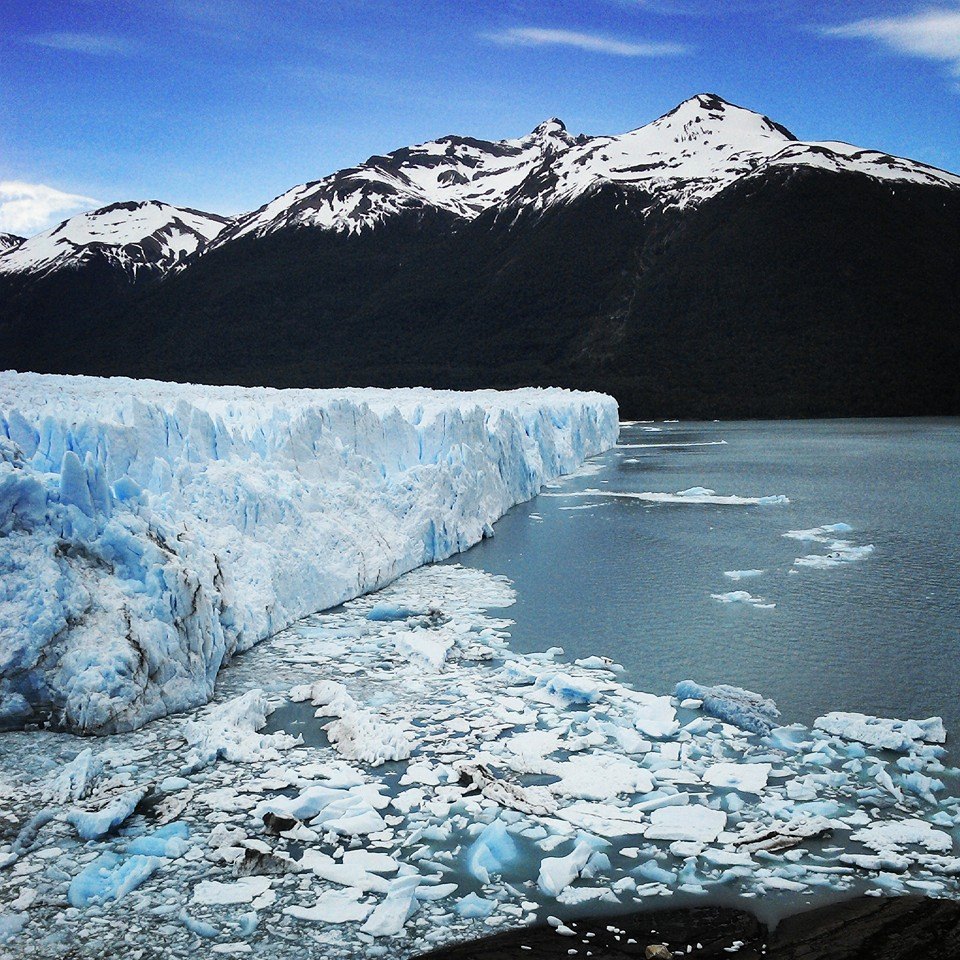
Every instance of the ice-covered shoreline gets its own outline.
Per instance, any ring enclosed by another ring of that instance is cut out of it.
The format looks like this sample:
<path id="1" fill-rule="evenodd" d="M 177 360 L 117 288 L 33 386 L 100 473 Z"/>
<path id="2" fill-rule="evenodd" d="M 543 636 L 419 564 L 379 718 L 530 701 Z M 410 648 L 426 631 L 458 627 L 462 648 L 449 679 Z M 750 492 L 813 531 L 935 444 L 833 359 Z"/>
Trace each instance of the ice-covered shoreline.
<path id="1" fill-rule="evenodd" d="M 452 392 L 411 389 L 277 390 L 266 388 L 206 387 L 126 380 L 5 373 L 0 381 L 0 721 L 14 726 L 40 711 L 78 733 L 123 730 L 209 700 L 220 666 L 234 655 L 305 615 L 374 589 L 422 564 L 447 557 L 479 541 L 506 510 L 618 440 L 617 407 L 612 397 L 559 390 Z"/>
<path id="2" fill-rule="evenodd" d="M 212 952 L 351 958 L 400 955 L 547 920 L 568 945 L 573 918 L 655 907 L 733 901 L 757 914 L 788 916 L 812 901 L 830 902 L 859 893 L 875 897 L 911 894 L 957 899 L 960 859 L 955 855 L 960 803 L 939 720 L 893 721 L 852 714 L 826 714 L 810 727 L 785 724 L 773 702 L 741 689 L 684 682 L 670 693 L 646 693 L 621 680 L 615 664 L 600 655 L 568 663 L 559 648 L 523 655 L 509 649 L 510 622 L 495 613 L 516 598 L 506 579 L 455 565 L 428 565 L 381 591 L 301 621 L 230 665 L 211 704 L 189 718 L 167 717 L 137 731 L 84 744 L 67 735 L 42 731 L 9 734 L 0 768 L 0 791 L 10 820 L 0 850 L 0 933 L 22 957 L 60 956 L 66 942 L 81 957 L 149 943 L 171 958 L 189 957 L 204 941 Z"/>

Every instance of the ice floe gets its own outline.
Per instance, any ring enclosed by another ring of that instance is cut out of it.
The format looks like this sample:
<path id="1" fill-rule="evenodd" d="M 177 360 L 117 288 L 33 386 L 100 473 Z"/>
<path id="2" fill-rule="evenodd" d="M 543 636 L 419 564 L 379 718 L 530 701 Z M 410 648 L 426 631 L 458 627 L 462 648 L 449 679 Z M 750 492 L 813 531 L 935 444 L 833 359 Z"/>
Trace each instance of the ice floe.
<path id="1" fill-rule="evenodd" d="M 570 919 L 586 911 L 624 912 L 673 895 L 763 897 L 766 905 L 870 890 L 960 896 L 958 771 L 948 766 L 939 720 L 884 720 L 852 714 L 829 714 L 812 727 L 785 724 L 772 700 L 739 687 L 682 681 L 670 696 L 636 690 L 599 657 L 568 663 L 559 649 L 519 655 L 508 646 L 510 622 L 498 612 L 514 600 L 505 580 L 458 566 L 432 566 L 410 573 L 379 593 L 305 619 L 237 661 L 220 678 L 216 701 L 189 718 L 170 717 L 108 740 L 82 741 L 57 733 L 7 733 L 0 770 L 7 821 L 0 843 L 0 888 L 5 946 L 21 958 L 61 956 L 66 942 L 77 956 L 126 955 L 134 942 L 179 959 L 204 952 L 311 953 L 333 959 L 419 953 L 442 943 L 536 920 L 572 933 Z M 410 660 L 403 634 L 435 639 L 447 651 L 443 660 Z M 36 764 L 37 736 L 44 737 L 43 763 Z M 28 788 L 40 776 L 42 796 Z"/>
<path id="2" fill-rule="evenodd" d="M 608 497 L 638 500 L 651 503 L 748 506 L 753 505 L 784 505 L 790 503 L 789 498 L 782 494 L 762 496 L 721 495 L 708 488 L 700 487 L 693 487 L 676 493 L 658 492 L 641 492 L 602 490 L 594 488 L 585 490 L 542 494 L 546 496 L 579 497 Z"/>
<path id="3" fill-rule="evenodd" d="M 731 591 L 723 593 L 717 593 L 711 594 L 712 598 L 723 603 L 734 604 L 740 604 L 755 607 L 759 609 L 771 609 L 775 608 L 776 604 L 768 601 L 761 597 L 753 595 L 746 591 Z"/>
<path id="4" fill-rule="evenodd" d="M 853 528 L 848 524 L 840 522 L 803 530 L 792 530 L 783 534 L 784 537 L 800 541 L 822 544 L 827 553 L 821 554 L 811 554 L 794 559 L 794 566 L 816 569 L 829 569 L 863 559 L 871 554 L 875 548 L 872 544 L 858 545 L 847 539 L 837 538 L 837 534 L 853 533 Z"/>

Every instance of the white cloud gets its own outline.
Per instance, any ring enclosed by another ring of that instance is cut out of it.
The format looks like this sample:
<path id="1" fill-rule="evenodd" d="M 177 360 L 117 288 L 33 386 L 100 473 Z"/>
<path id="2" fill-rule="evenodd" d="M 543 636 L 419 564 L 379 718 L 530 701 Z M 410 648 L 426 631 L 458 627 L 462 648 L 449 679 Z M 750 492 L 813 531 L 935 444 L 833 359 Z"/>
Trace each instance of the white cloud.
<path id="1" fill-rule="evenodd" d="M 6 180 L 0 182 L 0 231 L 23 235 L 30 235 L 51 226 L 69 214 L 99 206 L 100 202 L 88 197 L 67 193 L 43 184 L 33 184 L 20 181 Z"/>
<path id="2" fill-rule="evenodd" d="M 488 39 L 503 45 L 516 46 L 566 46 L 592 52 L 631 57 L 652 57 L 680 55 L 690 50 L 686 45 L 667 42 L 632 42 L 601 35 L 558 29 L 517 27 L 484 36 Z"/>
<path id="3" fill-rule="evenodd" d="M 33 45 L 58 50 L 100 56 L 131 56 L 136 52 L 137 46 L 133 41 L 117 36 L 75 32 L 62 32 L 30 36 L 25 39 Z"/>
<path id="4" fill-rule="evenodd" d="M 899 54 L 914 56 L 949 64 L 953 73 L 960 76 L 960 8 L 930 8 L 901 16 L 862 19 L 850 23 L 822 29 L 826 35 L 845 38 L 870 39 L 880 43 Z"/>

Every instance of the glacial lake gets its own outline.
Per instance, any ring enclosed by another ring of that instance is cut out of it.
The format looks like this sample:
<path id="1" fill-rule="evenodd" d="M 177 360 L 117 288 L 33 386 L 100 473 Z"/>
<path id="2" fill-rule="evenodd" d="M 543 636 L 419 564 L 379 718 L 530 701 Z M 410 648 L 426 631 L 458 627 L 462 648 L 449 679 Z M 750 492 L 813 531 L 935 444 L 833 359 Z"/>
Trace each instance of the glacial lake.
<path id="1" fill-rule="evenodd" d="M 950 734 L 960 730 L 960 419 L 900 419 L 721 423 L 640 423 L 623 425 L 619 445 L 527 503 L 514 508 L 496 524 L 495 537 L 450 560 L 511 578 L 519 599 L 510 610 L 513 649 L 523 653 L 562 645 L 568 660 L 602 653 L 625 665 L 623 679 L 646 691 L 666 694 L 681 679 L 740 685 L 776 699 L 785 722 L 807 722 L 829 710 L 849 710 L 890 717 L 943 716 Z M 615 497 L 614 493 L 675 493 L 697 487 L 746 498 L 786 495 L 789 504 L 723 505 L 697 502 L 696 492 L 674 503 Z M 821 534 L 821 541 L 783 536 L 841 522 L 852 530 Z M 764 605 L 714 600 L 714 596 L 744 590 Z M 760 570 L 764 573 L 734 581 L 724 571 Z M 831 549 L 833 539 L 845 542 L 841 552 Z"/>

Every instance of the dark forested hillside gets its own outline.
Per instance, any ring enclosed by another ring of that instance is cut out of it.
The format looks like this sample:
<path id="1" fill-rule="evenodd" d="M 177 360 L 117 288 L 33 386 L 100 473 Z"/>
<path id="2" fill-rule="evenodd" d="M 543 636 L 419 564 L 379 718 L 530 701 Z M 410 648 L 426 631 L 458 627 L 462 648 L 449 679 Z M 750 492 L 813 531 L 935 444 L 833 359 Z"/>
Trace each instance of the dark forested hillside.
<path id="1" fill-rule="evenodd" d="M 350 235 L 305 228 L 240 238 L 161 280 L 135 286 L 93 266 L 40 278 L 1 277 L 3 367 L 77 373 L 120 374 L 202 382 L 306 386 L 425 384 L 460 388 L 552 384 L 608 390 L 619 398 L 625 415 L 702 417 L 960 413 L 960 192 L 803 168 L 783 168 L 742 182 L 697 206 L 664 209 L 644 192 L 611 184 L 544 211 L 488 211 L 468 223 L 431 211 L 400 216 L 372 230 Z"/>

